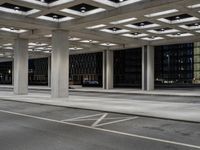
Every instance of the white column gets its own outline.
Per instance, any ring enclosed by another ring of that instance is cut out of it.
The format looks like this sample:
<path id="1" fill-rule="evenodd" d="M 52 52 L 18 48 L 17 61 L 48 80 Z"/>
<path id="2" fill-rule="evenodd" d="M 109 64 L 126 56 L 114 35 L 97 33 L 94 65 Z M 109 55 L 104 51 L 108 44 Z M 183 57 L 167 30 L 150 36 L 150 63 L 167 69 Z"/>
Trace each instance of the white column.
<path id="1" fill-rule="evenodd" d="M 114 61 L 113 51 L 109 50 L 105 50 L 104 52 L 103 50 L 103 88 L 106 89 L 112 89 L 113 87 L 113 82 L 114 70 L 113 66 L 114 67 L 113 61 Z"/>
<path id="2" fill-rule="evenodd" d="M 26 39 L 20 39 L 20 38 L 15 40 L 14 51 L 14 93 L 17 94 L 21 95 L 22 94 L 27 94 L 28 92 L 28 40 Z"/>
<path id="3" fill-rule="evenodd" d="M 154 48 L 155 47 L 147 45 L 149 46 L 143 46 L 142 51 L 142 90 L 146 90 L 149 91 L 154 90 Z"/>
<path id="4" fill-rule="evenodd" d="M 48 87 L 51 87 L 51 56 L 49 56 L 48 59 Z"/>
<path id="5" fill-rule="evenodd" d="M 58 98 L 67 97 L 68 95 L 69 77 L 69 50 L 68 45 L 69 47 L 68 36 L 68 32 L 61 30 L 54 30 L 52 34 L 52 50 L 53 48 L 51 59 L 52 59 L 51 62 L 51 94 L 53 98 Z"/>

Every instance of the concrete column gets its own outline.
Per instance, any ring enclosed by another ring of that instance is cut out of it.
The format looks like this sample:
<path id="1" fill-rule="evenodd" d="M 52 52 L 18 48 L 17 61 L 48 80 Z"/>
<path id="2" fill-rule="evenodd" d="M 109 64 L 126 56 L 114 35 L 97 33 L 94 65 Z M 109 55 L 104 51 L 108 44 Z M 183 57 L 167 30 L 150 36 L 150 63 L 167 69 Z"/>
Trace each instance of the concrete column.
<path id="1" fill-rule="evenodd" d="M 68 36 L 68 32 L 61 30 L 54 30 L 52 34 L 52 50 L 53 48 L 51 59 L 51 94 L 53 98 L 58 98 L 67 97 L 68 95 L 69 77 L 69 50 L 68 45 L 69 47 Z"/>
<path id="2" fill-rule="evenodd" d="M 48 59 L 48 87 L 51 87 L 51 56 L 49 56 Z"/>
<path id="3" fill-rule="evenodd" d="M 114 67 L 113 61 L 114 61 L 113 51 L 109 50 L 105 50 L 104 52 L 103 50 L 103 89 L 112 89 L 113 87 L 113 82 L 114 70 L 113 66 Z"/>
<path id="4" fill-rule="evenodd" d="M 149 91 L 154 90 L 154 48 L 155 47 L 147 45 L 149 46 L 143 46 L 142 51 L 142 90 L 146 90 Z"/>
<path id="5" fill-rule="evenodd" d="M 28 92 L 28 40 L 26 39 L 20 39 L 20 38 L 15 40 L 14 49 L 14 93 L 17 94 L 21 95 L 29 93 Z"/>

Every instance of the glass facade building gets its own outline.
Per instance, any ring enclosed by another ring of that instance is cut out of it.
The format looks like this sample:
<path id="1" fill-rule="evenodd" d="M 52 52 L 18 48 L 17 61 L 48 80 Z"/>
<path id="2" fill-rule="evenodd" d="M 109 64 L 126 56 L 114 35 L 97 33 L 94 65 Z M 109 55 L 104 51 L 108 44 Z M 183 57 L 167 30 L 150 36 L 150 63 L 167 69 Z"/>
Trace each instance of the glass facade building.
<path id="1" fill-rule="evenodd" d="M 0 84 L 12 84 L 12 62 L 0 62 Z"/>
<path id="2" fill-rule="evenodd" d="M 29 85 L 48 85 L 48 58 L 42 58 L 38 59 L 31 59 L 29 60 L 29 64 L 28 79 Z M 8 61 L 10 62 L 0 62 L 0 84 L 12 84 L 12 61 Z"/>
<path id="3" fill-rule="evenodd" d="M 29 75 L 28 77 L 29 81 L 29 85 L 48 85 L 48 58 L 41 58 L 39 59 L 33 59 L 29 60 Z"/>
<path id="4" fill-rule="evenodd" d="M 142 63 L 141 65 L 142 59 L 142 52 L 141 48 L 137 48 L 139 49 L 131 49 L 116 51 L 114 51 L 114 87 L 135 87 L 140 88 L 141 86 L 141 75 Z"/>
<path id="5" fill-rule="evenodd" d="M 189 86 L 193 84 L 194 74 L 194 44 L 192 43 L 188 43 L 186 44 L 179 44 L 173 45 L 161 46 L 155 47 L 155 81 L 157 86 L 177 86 L 175 87 L 184 86 Z"/>
<path id="6" fill-rule="evenodd" d="M 195 43 L 177 44 L 173 45 L 157 46 L 155 48 L 155 87 L 191 87 L 200 86 L 200 42 Z M 118 50 L 114 51 L 114 87 L 122 87 L 141 88 L 142 76 L 142 48 L 134 48 L 136 49 Z M 82 85 L 84 81 L 93 81 L 99 84 L 96 86 L 102 86 L 103 60 L 103 55 L 101 51 L 97 53 L 90 53 L 84 54 L 70 55 L 69 60 L 70 67 L 69 70 L 70 84 L 77 85 Z M 48 85 L 48 58 L 42 58 L 38 59 L 33 59 L 29 60 L 29 85 Z M 12 84 L 12 62 L 0 62 L 0 84 Z"/>
<path id="7" fill-rule="evenodd" d="M 70 84 L 76 85 L 80 85 L 83 84 L 84 81 L 94 81 L 98 82 L 98 86 L 102 86 L 102 56 L 103 56 L 101 52 L 97 52 L 99 53 L 90 53 L 84 54 L 70 55 L 69 60 L 69 72 Z"/>

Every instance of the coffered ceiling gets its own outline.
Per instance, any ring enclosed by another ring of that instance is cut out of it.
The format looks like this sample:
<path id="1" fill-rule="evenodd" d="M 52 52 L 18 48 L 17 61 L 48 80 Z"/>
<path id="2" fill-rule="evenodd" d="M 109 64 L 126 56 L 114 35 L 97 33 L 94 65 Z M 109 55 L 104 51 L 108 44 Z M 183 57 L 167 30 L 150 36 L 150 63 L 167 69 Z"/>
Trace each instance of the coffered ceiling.
<path id="1" fill-rule="evenodd" d="M 70 48 L 71 53 L 98 51 L 106 49 L 120 49 L 132 47 L 138 47 L 149 44 L 152 45 L 159 45 L 177 43 L 192 42 L 199 41 L 200 37 L 200 0 L 1 0 L 0 3 L 0 47 L 2 55 L 1 56 L 12 57 L 13 45 L 14 38 L 29 38 L 29 50 L 32 55 L 36 55 L 40 54 L 45 55 L 49 55 L 51 51 L 51 34 L 52 30 L 61 29 L 69 32 Z M 5 55 L 6 51 L 8 55 Z"/>

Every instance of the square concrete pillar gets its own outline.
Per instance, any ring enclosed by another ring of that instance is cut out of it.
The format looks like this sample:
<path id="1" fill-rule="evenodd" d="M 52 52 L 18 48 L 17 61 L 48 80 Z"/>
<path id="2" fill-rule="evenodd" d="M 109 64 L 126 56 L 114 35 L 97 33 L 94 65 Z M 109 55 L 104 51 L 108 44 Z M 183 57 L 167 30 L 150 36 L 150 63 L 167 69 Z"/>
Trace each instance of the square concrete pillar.
<path id="1" fill-rule="evenodd" d="M 20 38 L 15 40 L 14 49 L 14 93 L 20 95 L 27 94 L 28 92 L 28 40 L 26 39 L 20 39 Z"/>
<path id="2" fill-rule="evenodd" d="M 149 46 L 143 46 L 142 51 L 142 90 L 144 90 L 149 91 L 154 90 L 154 48 L 155 47 L 147 45 Z"/>
<path id="3" fill-rule="evenodd" d="M 66 97 L 68 96 L 69 82 L 69 47 L 68 36 L 68 32 L 61 30 L 54 30 L 52 34 L 52 47 L 51 66 L 51 94 L 53 98 L 59 98 Z"/>
<path id="4" fill-rule="evenodd" d="M 103 89 L 111 89 L 113 88 L 113 84 L 114 68 L 114 58 L 113 51 L 111 50 L 107 50 L 103 51 Z"/>

